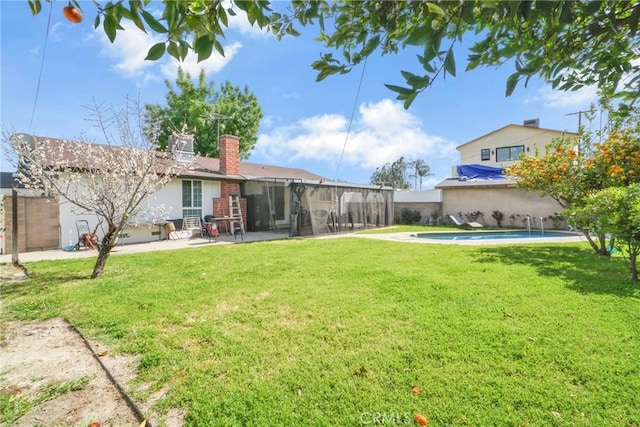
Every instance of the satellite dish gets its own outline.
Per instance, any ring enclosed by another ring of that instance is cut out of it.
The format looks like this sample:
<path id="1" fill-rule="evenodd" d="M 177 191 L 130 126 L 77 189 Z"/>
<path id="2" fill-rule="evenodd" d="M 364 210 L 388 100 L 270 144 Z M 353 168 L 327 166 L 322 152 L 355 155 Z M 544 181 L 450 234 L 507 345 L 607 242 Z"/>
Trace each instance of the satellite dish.
<path id="1" fill-rule="evenodd" d="M 36 141 L 35 137 L 29 134 L 23 133 L 18 133 L 11 136 L 10 139 L 14 144 L 23 144 L 29 147 L 32 151 L 35 150 L 37 141 Z"/>

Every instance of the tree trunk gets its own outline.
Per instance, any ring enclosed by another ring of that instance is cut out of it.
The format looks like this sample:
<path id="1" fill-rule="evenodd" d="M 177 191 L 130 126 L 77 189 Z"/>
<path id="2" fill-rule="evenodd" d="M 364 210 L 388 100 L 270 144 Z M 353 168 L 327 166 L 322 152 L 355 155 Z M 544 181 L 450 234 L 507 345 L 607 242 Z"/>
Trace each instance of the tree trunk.
<path id="1" fill-rule="evenodd" d="M 598 237 L 600 245 L 598 253 L 605 256 L 610 256 L 611 254 L 606 245 L 606 239 L 605 235 L 599 235 Z"/>
<path id="2" fill-rule="evenodd" d="M 91 277 L 93 279 L 97 278 L 103 273 L 106 263 L 111 251 L 115 245 L 117 241 L 117 231 L 115 227 L 109 227 L 109 230 L 102 240 L 102 243 L 99 248 L 99 253 Z"/>
<path id="3" fill-rule="evenodd" d="M 631 280 L 634 281 L 638 281 L 637 259 L 637 255 L 638 251 L 637 249 L 632 249 L 630 252 L 629 256 L 630 264 Z"/>
<path id="4" fill-rule="evenodd" d="M 588 230 L 581 230 L 586 238 L 593 249 L 597 254 L 606 256 L 610 255 L 606 247 L 606 239 L 604 235 L 599 235 L 597 241 L 594 241 L 590 235 Z"/>

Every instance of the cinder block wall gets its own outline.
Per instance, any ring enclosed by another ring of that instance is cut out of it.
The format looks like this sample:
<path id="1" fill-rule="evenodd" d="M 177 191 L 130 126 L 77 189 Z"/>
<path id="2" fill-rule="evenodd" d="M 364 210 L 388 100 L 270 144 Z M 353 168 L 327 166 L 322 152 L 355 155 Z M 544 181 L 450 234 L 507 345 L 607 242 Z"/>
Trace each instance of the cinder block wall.
<path id="1" fill-rule="evenodd" d="M 29 197 L 19 196 L 17 205 L 18 209 L 18 248 L 20 252 L 56 249 L 60 248 L 59 215 L 58 201 L 54 198 L 44 197 Z M 12 240 L 13 208 L 11 195 L 5 195 L 3 200 L 4 206 L 5 229 L 2 252 L 6 254 L 12 251 Z"/>
<path id="2" fill-rule="evenodd" d="M 433 213 L 436 213 L 438 217 L 442 217 L 442 203 L 438 202 L 404 202 L 398 203 L 397 201 L 394 205 L 395 222 L 396 224 L 400 222 L 401 214 L 403 209 L 415 210 L 419 212 L 421 216 L 421 223 L 425 223 L 425 219 L 430 219 Z"/>

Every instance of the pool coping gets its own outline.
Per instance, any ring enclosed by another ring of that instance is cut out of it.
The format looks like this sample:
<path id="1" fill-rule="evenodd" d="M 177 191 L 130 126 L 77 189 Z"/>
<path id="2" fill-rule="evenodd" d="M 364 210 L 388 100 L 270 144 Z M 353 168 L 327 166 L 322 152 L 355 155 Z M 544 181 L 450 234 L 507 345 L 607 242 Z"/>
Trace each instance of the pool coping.
<path id="1" fill-rule="evenodd" d="M 416 236 L 417 232 L 400 232 L 396 233 L 374 234 L 353 234 L 354 237 L 403 242 L 408 243 L 436 244 L 457 245 L 491 245 L 514 244 L 558 243 L 588 242 L 584 235 L 572 234 L 567 233 L 568 237 L 553 237 L 547 238 L 543 237 L 527 238 L 474 240 L 442 240 L 425 238 Z M 494 232 L 497 230 L 487 231 L 468 231 L 460 230 L 458 232 L 473 233 Z M 453 231 L 435 231 L 431 232 L 420 232 L 420 234 L 427 233 L 450 233 Z M 558 230 L 553 230 L 553 232 L 558 232 Z"/>

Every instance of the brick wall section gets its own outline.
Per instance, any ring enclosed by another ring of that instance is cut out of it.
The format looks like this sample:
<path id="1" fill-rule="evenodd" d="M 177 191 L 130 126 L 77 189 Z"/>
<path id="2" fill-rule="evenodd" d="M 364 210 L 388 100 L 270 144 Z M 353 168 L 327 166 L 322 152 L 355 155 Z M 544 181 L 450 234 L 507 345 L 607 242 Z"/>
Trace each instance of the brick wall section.
<path id="1" fill-rule="evenodd" d="M 44 197 L 18 197 L 18 248 L 20 252 L 25 252 L 60 248 L 59 217 L 58 203 L 56 199 Z M 4 199 L 4 224 L 6 228 L 3 241 L 3 254 L 11 253 L 12 247 L 12 197 L 8 194 Z"/>
<path id="2" fill-rule="evenodd" d="M 239 155 L 239 139 L 237 136 L 227 135 L 221 135 L 219 142 L 219 149 L 220 171 L 226 175 L 239 175 L 240 156 Z"/>
<path id="3" fill-rule="evenodd" d="M 239 137 L 230 135 L 221 135 L 219 142 L 219 149 L 220 171 L 226 175 L 239 175 L 240 171 Z M 240 182 L 221 181 L 220 188 L 221 198 L 213 198 L 213 213 L 215 217 L 225 217 L 230 215 L 229 208 L 229 201 L 228 196 L 232 194 L 241 194 Z M 240 198 L 240 204 L 245 230 L 247 225 L 247 216 L 246 199 Z"/>
<path id="4" fill-rule="evenodd" d="M 213 214 L 215 218 L 225 217 L 229 216 L 229 201 L 228 196 L 217 198 L 213 198 Z M 240 198 L 240 204 L 244 226 L 246 231 L 247 223 L 247 204 L 245 198 Z M 223 226 L 223 231 L 227 231 L 226 228 L 227 224 L 221 224 L 222 228 Z M 236 193 L 230 193 L 233 194 L 238 194 Z M 224 182 L 221 184 L 225 184 Z"/>

